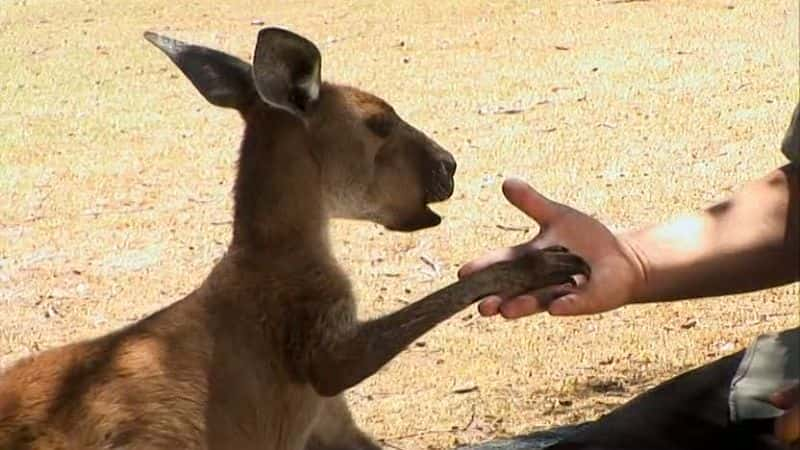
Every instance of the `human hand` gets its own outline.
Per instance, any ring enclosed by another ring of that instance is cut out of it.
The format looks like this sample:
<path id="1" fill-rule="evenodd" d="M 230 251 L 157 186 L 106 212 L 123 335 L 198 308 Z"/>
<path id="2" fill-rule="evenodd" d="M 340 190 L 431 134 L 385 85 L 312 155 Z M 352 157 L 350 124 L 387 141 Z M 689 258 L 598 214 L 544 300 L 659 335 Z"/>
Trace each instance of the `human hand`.
<path id="1" fill-rule="evenodd" d="M 800 444 L 800 382 L 795 382 L 795 384 L 782 391 L 775 394 L 770 398 L 771 403 L 778 408 L 785 410 L 784 414 L 776 419 L 775 424 L 775 436 L 782 442 L 788 444 Z"/>
<path id="2" fill-rule="evenodd" d="M 617 308 L 631 301 L 637 288 L 644 280 L 644 268 L 631 243 L 625 238 L 614 235 L 601 223 L 584 213 L 545 198 L 526 183 L 517 179 L 508 179 L 503 184 L 503 193 L 510 202 L 540 225 L 540 232 L 531 241 L 512 247 L 492 251 L 464 265 L 459 271 L 459 277 L 464 277 L 497 262 L 515 259 L 536 250 L 556 245 L 564 246 L 587 261 L 592 270 L 591 279 L 577 279 L 577 285 L 568 284 L 545 288 L 512 298 L 491 296 L 481 300 L 478 309 L 483 316 L 492 316 L 498 314 L 510 319 L 545 311 L 555 315 L 573 315 L 597 313 Z"/>

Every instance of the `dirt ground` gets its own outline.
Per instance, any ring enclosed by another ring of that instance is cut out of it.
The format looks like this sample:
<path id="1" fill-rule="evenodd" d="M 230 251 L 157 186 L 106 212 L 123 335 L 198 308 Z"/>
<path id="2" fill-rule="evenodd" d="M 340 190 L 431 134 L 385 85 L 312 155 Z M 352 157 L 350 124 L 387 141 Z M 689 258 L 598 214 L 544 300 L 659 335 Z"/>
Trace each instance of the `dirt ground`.
<path id="1" fill-rule="evenodd" d="M 230 235 L 231 187 L 241 123 L 235 112 L 210 107 L 169 61 L 140 36 L 147 29 L 223 49 L 249 59 L 259 24 L 286 26 L 317 41 L 323 53 L 323 77 L 368 89 L 391 102 L 405 119 L 430 133 L 460 161 L 455 197 L 437 208 L 447 218 L 439 228 L 411 234 L 395 234 L 366 223 L 337 223 L 333 234 L 338 254 L 354 279 L 364 317 L 392 310 L 454 280 L 457 267 L 486 250 L 532 238 L 537 227 L 503 201 L 498 185 L 505 176 L 520 175 L 551 196 L 593 213 L 617 229 L 651 222 L 710 203 L 783 162 L 778 146 L 798 94 L 798 6 L 795 0 L 596 1 L 592 0 L 383 2 L 347 0 L 259 2 L 223 1 L 0 0 L 0 365 L 38 350 L 119 328 L 182 297 L 198 285 L 225 248 Z M 513 322 L 478 318 L 473 308 L 440 326 L 349 395 L 360 423 L 392 449 L 443 448 L 592 419 L 664 379 L 746 345 L 757 334 L 798 324 L 798 284 L 786 288 L 700 302 L 631 307 L 599 316 L 564 319 L 541 315 Z"/>

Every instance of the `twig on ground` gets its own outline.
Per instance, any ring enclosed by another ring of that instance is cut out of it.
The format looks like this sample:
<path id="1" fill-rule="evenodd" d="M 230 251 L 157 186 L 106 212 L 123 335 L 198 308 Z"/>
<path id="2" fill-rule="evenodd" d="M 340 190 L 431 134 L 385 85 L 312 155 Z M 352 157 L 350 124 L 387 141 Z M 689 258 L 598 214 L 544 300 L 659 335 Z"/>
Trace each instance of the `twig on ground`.
<path id="1" fill-rule="evenodd" d="M 497 224 L 496 227 L 504 231 L 517 231 L 526 232 L 530 231 L 530 227 L 526 226 L 510 226 L 499 224 Z"/>

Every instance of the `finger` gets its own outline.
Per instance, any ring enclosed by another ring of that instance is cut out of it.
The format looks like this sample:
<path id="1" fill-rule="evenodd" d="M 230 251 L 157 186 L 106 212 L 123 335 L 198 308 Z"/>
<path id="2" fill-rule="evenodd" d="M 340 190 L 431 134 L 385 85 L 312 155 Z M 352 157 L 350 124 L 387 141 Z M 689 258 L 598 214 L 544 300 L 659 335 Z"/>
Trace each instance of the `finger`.
<path id="1" fill-rule="evenodd" d="M 567 207 L 551 200 L 545 197 L 532 188 L 529 184 L 521 180 L 514 178 L 509 178 L 503 184 L 502 188 L 504 194 L 508 201 L 535 221 L 543 228 L 554 221 L 556 218 L 565 212 Z"/>
<path id="2" fill-rule="evenodd" d="M 499 306 L 499 311 L 502 316 L 507 319 L 515 319 L 545 311 L 544 310 L 536 297 L 531 295 L 522 295 L 506 301 Z"/>
<path id="3" fill-rule="evenodd" d="M 600 313 L 606 310 L 603 305 L 593 293 L 579 286 L 575 292 L 562 296 L 553 300 L 548 306 L 547 311 L 554 316 L 571 316 Z"/>
<path id="4" fill-rule="evenodd" d="M 500 306 L 503 300 L 498 296 L 491 296 L 485 298 L 481 300 L 478 306 L 478 310 L 481 315 L 485 317 L 490 317 L 498 314 L 500 310 Z"/>
<path id="5" fill-rule="evenodd" d="M 559 286 L 544 288 L 525 294 L 503 302 L 499 305 L 499 311 L 502 316 L 507 319 L 514 319 L 546 311 L 550 303 L 555 299 L 573 292 L 573 288 L 571 284 L 565 284 Z"/>
<path id="6" fill-rule="evenodd" d="M 516 246 L 494 250 L 466 264 L 459 269 L 458 274 L 459 279 L 463 278 L 484 269 L 489 266 L 499 262 L 512 260 L 519 256 L 524 252 L 525 244 Z"/>
<path id="7" fill-rule="evenodd" d="M 796 406 L 788 411 L 782 416 L 777 418 L 774 425 L 775 436 L 782 442 L 789 444 L 800 442 L 800 406 Z"/>
<path id="8" fill-rule="evenodd" d="M 800 383 L 795 383 L 795 384 L 783 390 L 772 395 L 769 401 L 775 406 L 782 409 L 788 409 L 800 402 Z"/>

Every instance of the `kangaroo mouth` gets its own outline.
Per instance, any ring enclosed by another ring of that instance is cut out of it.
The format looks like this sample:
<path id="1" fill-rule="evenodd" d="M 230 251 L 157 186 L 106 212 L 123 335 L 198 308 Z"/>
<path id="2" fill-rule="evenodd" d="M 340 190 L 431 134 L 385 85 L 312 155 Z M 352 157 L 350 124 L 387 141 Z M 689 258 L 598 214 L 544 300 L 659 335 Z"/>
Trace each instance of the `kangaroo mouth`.
<path id="1" fill-rule="evenodd" d="M 397 223 L 389 224 L 385 225 L 385 228 L 391 231 L 410 232 L 433 227 L 439 225 L 442 220 L 441 216 L 436 213 L 426 205 L 416 214 Z"/>
<path id="2" fill-rule="evenodd" d="M 452 177 L 447 178 L 426 188 L 424 202 L 416 213 L 409 217 L 397 223 L 385 226 L 388 230 L 410 232 L 432 227 L 439 225 L 442 221 L 442 217 L 430 208 L 429 204 L 443 202 L 449 199 L 454 194 L 454 181 Z"/>
<path id="3" fill-rule="evenodd" d="M 430 204 L 443 202 L 451 198 L 454 192 L 455 184 L 453 176 L 443 172 L 441 173 L 436 173 L 429 182 L 425 184 L 420 204 L 409 213 L 404 214 L 400 217 L 396 216 L 394 222 L 387 224 L 383 224 L 385 228 L 391 231 L 410 232 L 438 226 L 442 221 L 442 217 L 430 208 Z"/>

